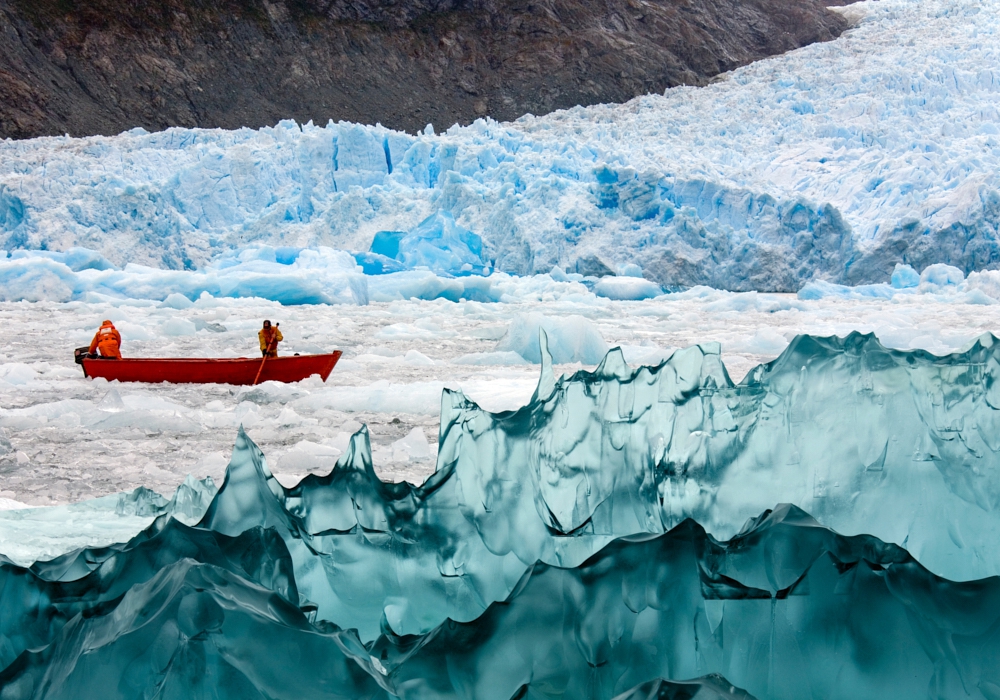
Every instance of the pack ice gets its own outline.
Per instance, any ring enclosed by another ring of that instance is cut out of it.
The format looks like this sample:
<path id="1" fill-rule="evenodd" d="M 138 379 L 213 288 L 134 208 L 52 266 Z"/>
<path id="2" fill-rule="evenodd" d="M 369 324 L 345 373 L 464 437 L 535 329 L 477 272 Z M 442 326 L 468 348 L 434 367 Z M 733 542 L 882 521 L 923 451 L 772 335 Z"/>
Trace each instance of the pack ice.
<path id="1" fill-rule="evenodd" d="M 737 70 L 704 88 L 681 87 L 621 104 L 576 109 L 502 124 L 485 119 L 437 135 L 431 127 L 413 136 L 376 126 L 283 122 L 272 128 L 233 131 L 173 129 L 151 135 L 139 129 L 109 138 L 48 138 L 0 144 L 0 240 L 6 250 L 68 251 L 73 245 L 94 250 L 120 269 L 127 263 L 159 269 L 204 270 L 222 254 L 250 247 L 334 249 L 368 254 L 378 232 L 414 231 L 421 222 L 440 213 L 482 239 L 482 266 L 523 276 L 553 269 L 597 278 L 637 264 L 650 281 L 667 288 L 707 285 L 734 290 L 798 290 L 811 279 L 846 284 L 886 283 L 898 262 L 922 269 L 941 262 L 967 273 L 997 266 L 1000 213 L 1000 39 L 997 0 L 881 0 L 843 9 L 859 24 L 836 41 L 811 46 Z M 51 268 L 37 274 L 35 295 L 65 294 Z M 425 251 L 406 263 L 440 270 L 440 256 Z M 452 252 L 447 272 L 479 263 Z M 340 281 L 329 296 L 340 296 L 348 282 Z"/>

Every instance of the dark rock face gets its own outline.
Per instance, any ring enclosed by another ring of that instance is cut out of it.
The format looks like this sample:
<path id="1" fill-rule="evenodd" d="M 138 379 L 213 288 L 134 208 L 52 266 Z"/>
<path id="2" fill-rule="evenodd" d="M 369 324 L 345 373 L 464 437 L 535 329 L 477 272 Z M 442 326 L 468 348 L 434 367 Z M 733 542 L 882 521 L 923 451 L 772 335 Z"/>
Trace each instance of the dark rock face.
<path id="1" fill-rule="evenodd" d="M 325 123 L 328 119 L 373 123 L 413 131 L 430 122 L 442 127 L 488 115 L 500 120 L 584 104 L 620 101 L 680 84 L 703 84 L 713 76 L 760 58 L 838 36 L 847 24 L 815 0 L 276 0 L 0 0 L 0 137 L 111 134 L 137 126 L 156 131 L 170 126 L 238 128 L 266 126 L 284 118 Z"/>

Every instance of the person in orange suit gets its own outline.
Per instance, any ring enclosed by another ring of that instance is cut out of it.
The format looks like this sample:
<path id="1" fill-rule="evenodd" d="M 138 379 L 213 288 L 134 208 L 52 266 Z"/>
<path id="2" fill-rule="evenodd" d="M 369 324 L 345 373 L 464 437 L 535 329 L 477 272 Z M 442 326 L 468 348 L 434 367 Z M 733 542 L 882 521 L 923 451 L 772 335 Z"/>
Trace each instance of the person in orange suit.
<path id="1" fill-rule="evenodd" d="M 277 344 L 284 339 L 278 327 L 278 323 L 272 327 L 270 320 L 264 320 L 262 329 L 258 333 L 260 348 L 262 353 L 262 357 L 277 357 Z"/>
<path id="2" fill-rule="evenodd" d="M 101 357 L 111 359 L 121 359 L 120 347 L 121 343 L 121 336 L 113 324 L 110 320 L 104 320 L 100 328 L 95 335 L 89 347 L 89 353 L 92 354 L 99 350 Z"/>

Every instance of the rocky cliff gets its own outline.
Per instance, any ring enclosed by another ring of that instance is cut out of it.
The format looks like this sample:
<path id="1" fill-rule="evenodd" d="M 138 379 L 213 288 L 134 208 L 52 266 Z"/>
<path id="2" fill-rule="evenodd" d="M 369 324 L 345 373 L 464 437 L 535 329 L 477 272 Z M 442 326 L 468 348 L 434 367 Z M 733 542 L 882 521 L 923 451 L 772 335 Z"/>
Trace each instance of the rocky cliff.
<path id="1" fill-rule="evenodd" d="M 113 134 L 139 125 L 152 131 L 172 126 L 230 127 L 270 125 L 284 118 L 325 123 L 329 119 L 381 124 L 411 131 L 433 122 L 438 128 L 488 115 L 500 120 L 584 104 L 621 101 L 679 84 L 700 84 L 738 65 L 838 35 L 847 24 L 815 0 L 0 0 L 0 137 L 20 138 L 59 134 Z"/>

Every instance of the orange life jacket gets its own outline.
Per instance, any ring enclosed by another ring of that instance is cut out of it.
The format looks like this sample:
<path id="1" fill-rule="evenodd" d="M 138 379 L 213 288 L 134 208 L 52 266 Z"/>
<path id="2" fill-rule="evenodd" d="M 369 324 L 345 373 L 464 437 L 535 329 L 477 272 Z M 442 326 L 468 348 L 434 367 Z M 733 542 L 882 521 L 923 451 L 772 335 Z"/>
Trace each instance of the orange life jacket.
<path id="1" fill-rule="evenodd" d="M 121 359 L 120 347 L 121 341 L 121 336 L 112 323 L 104 323 L 95 335 L 90 346 L 89 352 L 93 353 L 98 349 L 102 357 Z"/>

